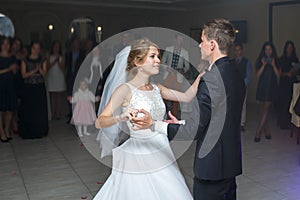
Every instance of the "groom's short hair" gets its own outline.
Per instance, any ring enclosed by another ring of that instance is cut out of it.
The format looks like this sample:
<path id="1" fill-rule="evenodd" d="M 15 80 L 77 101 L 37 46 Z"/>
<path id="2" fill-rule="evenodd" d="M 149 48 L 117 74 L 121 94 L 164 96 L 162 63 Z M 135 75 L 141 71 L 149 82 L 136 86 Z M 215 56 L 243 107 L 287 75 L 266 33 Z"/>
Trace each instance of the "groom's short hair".
<path id="1" fill-rule="evenodd" d="M 219 49 L 222 53 L 226 53 L 227 54 L 235 39 L 235 31 L 234 27 L 228 20 L 224 19 L 213 19 L 208 21 L 204 24 L 204 25 L 202 29 L 204 34 L 209 41 L 214 40 L 218 43 Z"/>

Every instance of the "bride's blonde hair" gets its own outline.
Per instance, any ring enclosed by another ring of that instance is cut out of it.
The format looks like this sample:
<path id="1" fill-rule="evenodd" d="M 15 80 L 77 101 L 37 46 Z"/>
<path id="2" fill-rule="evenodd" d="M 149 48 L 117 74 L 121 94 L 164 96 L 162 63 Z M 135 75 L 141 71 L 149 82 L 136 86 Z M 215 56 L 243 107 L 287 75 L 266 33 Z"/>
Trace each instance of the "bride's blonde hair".
<path id="1" fill-rule="evenodd" d="M 150 41 L 149 39 L 146 38 L 142 39 L 136 40 L 131 43 L 131 50 L 128 56 L 127 63 L 126 71 L 129 71 L 135 67 L 136 67 L 136 63 L 137 63 L 141 64 L 145 62 L 146 57 L 150 49 L 150 47 L 154 47 L 158 49 L 159 51 L 159 49 L 158 45 Z"/>

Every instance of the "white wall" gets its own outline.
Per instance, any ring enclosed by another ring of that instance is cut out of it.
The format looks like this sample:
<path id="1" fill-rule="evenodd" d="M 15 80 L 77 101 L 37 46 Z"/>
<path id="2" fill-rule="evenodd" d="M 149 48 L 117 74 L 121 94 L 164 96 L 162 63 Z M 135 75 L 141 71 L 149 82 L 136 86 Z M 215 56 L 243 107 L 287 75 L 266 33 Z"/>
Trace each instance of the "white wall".
<path id="1" fill-rule="evenodd" d="M 298 56 L 300 56 L 299 52 L 300 48 L 300 28 L 299 24 L 300 14 L 300 1 L 299 4 L 293 5 L 276 6 L 273 10 L 273 40 L 276 45 L 279 54 L 283 54 L 282 53 L 286 40 L 288 39 L 292 40 L 298 48 Z"/>

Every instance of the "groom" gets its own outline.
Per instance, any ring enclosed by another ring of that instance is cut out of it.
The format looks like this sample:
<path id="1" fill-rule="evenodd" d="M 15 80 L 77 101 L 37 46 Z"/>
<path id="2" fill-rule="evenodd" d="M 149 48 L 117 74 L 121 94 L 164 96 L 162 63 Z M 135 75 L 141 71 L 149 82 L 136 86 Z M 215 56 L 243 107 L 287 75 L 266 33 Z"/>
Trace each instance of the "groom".
<path id="1" fill-rule="evenodd" d="M 179 122 L 175 117 L 171 117 L 170 123 L 158 121 L 154 121 L 147 111 L 141 110 L 140 112 L 145 113 L 144 117 L 132 119 L 133 125 L 139 129 L 151 128 L 152 131 L 157 131 L 168 134 L 169 139 L 184 138 L 194 139 L 197 143 L 194 164 L 194 179 L 193 194 L 195 200 L 236 200 L 236 181 L 235 177 L 242 173 L 240 126 L 241 113 L 245 94 L 245 87 L 244 82 L 236 68 L 230 62 L 228 56 L 228 52 L 235 38 L 235 31 L 233 25 L 228 21 L 224 19 L 216 19 L 208 21 L 203 27 L 200 46 L 202 59 L 209 61 L 210 65 L 207 71 L 203 76 L 199 84 L 196 97 L 198 102 L 197 106 L 198 110 L 194 109 L 193 115 L 187 120 L 185 125 L 173 124 Z"/>

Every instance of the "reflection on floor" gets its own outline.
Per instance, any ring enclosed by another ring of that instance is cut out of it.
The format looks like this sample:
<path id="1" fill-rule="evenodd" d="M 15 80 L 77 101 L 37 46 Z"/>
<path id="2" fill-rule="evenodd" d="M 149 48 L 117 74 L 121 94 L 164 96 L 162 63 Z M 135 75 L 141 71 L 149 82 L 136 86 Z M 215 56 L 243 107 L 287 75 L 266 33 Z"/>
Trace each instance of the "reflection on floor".
<path id="1" fill-rule="evenodd" d="M 74 127 L 66 124 L 64 120 L 50 122 L 50 132 L 47 138 L 32 140 L 22 140 L 17 135 L 13 135 L 13 140 L 9 143 L 0 143 L 0 199 L 25 200 L 71 199 L 69 200 L 84 199 L 92 199 L 99 189 L 110 173 L 110 169 L 99 162 L 88 152 L 79 138 Z M 243 169 L 243 175 L 239 176 L 237 180 L 238 184 L 238 200 L 300 200 L 300 145 L 296 145 L 296 137 L 290 139 L 289 130 L 280 130 L 276 125 L 275 114 L 271 112 L 272 118 L 270 121 L 272 129 L 272 140 L 265 140 L 263 136 L 260 143 L 254 143 L 253 139 L 259 118 L 258 105 L 252 105 L 249 109 L 246 131 L 242 133 Z M 180 167 L 186 179 L 188 186 L 192 189 L 193 175 L 192 166 L 195 146 L 193 144 L 183 156 L 178 161 Z"/>

